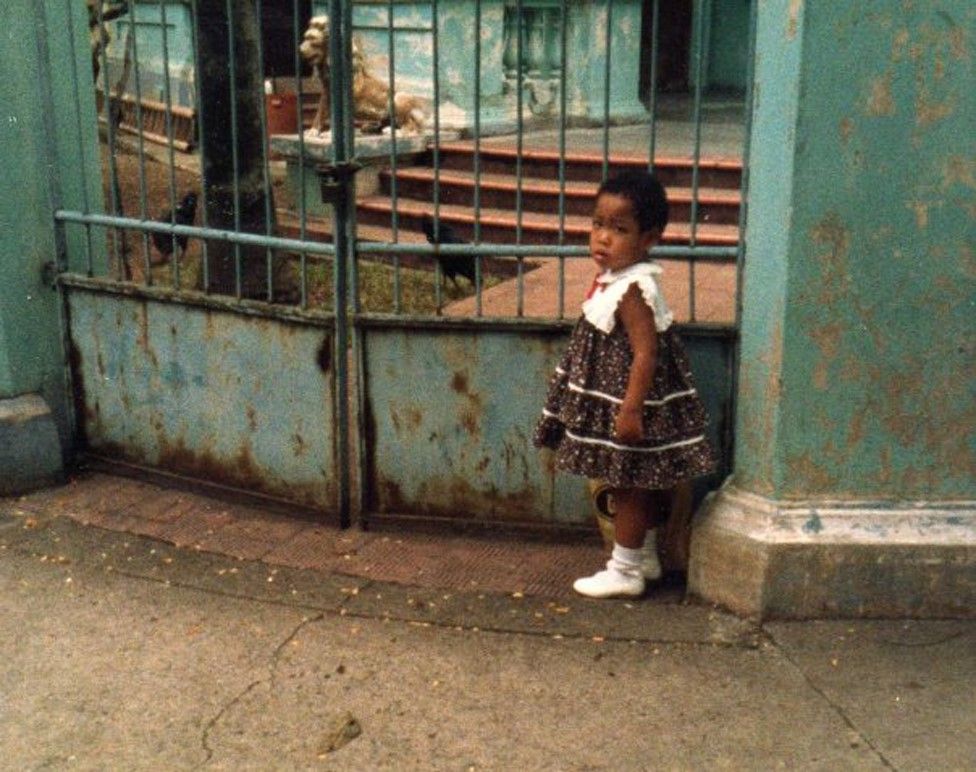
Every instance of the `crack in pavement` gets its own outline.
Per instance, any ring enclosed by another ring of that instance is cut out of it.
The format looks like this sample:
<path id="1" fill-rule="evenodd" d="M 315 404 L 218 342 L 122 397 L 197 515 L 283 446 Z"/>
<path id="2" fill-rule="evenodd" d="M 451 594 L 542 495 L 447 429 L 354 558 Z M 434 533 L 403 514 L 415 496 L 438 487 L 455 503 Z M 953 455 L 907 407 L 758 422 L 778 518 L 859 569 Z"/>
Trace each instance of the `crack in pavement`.
<path id="1" fill-rule="evenodd" d="M 840 718 L 849 729 L 874 753 L 885 768 L 897 771 L 897 768 L 857 725 L 841 705 L 831 698 L 824 689 L 818 685 L 815 681 L 776 639 L 773 633 L 769 632 L 766 628 L 761 628 L 769 644 L 801 677 L 807 684 Z"/>
<path id="2" fill-rule="evenodd" d="M 271 652 L 268 668 L 268 676 L 254 681 L 249 684 L 238 694 L 222 705 L 216 714 L 205 724 L 201 737 L 201 744 L 205 754 L 205 758 L 196 768 L 201 768 L 209 763 L 213 758 L 215 750 L 210 744 L 210 734 L 223 717 L 248 696 L 254 689 L 267 682 L 270 691 L 274 691 L 276 674 L 282 651 L 300 632 L 306 626 L 324 618 L 324 614 L 320 613 L 312 617 L 303 617 L 300 621 Z"/>

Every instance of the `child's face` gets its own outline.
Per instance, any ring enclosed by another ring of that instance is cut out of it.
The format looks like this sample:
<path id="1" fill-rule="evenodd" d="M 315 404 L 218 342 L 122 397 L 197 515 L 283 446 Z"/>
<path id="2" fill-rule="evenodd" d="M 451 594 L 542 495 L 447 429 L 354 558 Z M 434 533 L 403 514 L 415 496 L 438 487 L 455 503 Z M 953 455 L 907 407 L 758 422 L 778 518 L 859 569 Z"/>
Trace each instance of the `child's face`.
<path id="1" fill-rule="evenodd" d="M 604 270 L 618 271 L 646 258 L 647 250 L 657 241 L 657 233 L 653 231 L 642 231 L 635 216 L 632 203 L 628 198 L 617 194 L 603 193 L 597 199 L 593 216 L 590 238 L 591 255 L 599 267 Z"/>

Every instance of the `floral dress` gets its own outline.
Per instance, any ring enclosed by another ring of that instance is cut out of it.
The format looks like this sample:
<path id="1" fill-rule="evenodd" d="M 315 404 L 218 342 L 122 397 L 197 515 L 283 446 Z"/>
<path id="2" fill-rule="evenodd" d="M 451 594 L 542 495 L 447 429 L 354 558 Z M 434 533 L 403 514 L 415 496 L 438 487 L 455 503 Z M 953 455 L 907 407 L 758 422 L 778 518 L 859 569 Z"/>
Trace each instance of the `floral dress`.
<path id="1" fill-rule="evenodd" d="M 605 481 L 614 487 L 667 489 L 684 480 L 714 471 L 716 459 L 705 432 L 707 416 L 692 375 L 684 346 L 672 328 L 672 317 L 654 277 L 663 271 L 655 262 L 639 262 L 617 272 L 607 271 L 597 277 L 563 356 L 550 381 L 543 413 L 534 431 L 533 444 L 555 450 L 557 468 L 578 475 Z M 654 314 L 657 333 L 657 350 L 652 384 L 645 397 L 643 409 L 644 439 L 635 445 L 623 444 L 614 438 L 615 419 L 626 392 L 633 357 L 629 338 L 615 312 L 627 289 L 635 283 Z"/>

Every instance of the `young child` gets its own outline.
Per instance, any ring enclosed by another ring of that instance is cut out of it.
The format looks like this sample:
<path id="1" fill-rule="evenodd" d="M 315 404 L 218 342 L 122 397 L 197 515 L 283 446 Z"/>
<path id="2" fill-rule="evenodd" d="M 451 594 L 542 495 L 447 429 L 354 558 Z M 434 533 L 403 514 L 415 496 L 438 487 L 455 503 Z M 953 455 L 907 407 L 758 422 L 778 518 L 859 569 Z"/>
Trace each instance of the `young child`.
<path id="1" fill-rule="evenodd" d="M 659 240 L 668 220 L 668 206 L 662 185 L 647 172 L 627 172 L 605 182 L 598 191 L 590 236 L 590 253 L 600 270 L 588 294 L 567 349 L 550 382 L 543 414 L 535 430 L 534 445 L 555 450 L 557 468 L 611 485 L 615 507 L 613 552 L 606 569 L 574 582 L 574 590 L 589 597 L 637 597 L 644 592 L 646 579 L 659 580 L 662 571 L 656 554 L 656 527 L 666 515 L 667 491 L 679 481 L 713 471 L 716 459 L 705 436 L 706 412 L 694 384 L 683 345 L 671 327 L 672 317 L 654 277 L 663 270 L 649 258 L 648 250 Z"/>

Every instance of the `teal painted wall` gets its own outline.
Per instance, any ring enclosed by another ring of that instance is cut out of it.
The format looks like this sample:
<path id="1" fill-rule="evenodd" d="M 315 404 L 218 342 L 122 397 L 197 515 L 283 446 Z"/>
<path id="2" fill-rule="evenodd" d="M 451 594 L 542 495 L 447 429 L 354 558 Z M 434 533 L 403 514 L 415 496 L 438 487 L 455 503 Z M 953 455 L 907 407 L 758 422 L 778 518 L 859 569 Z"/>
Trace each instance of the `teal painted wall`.
<path id="1" fill-rule="evenodd" d="M 712 16 L 711 20 L 708 73 L 708 88 L 734 91 L 745 91 L 748 62 L 748 42 L 750 7 L 755 0 L 712 0 Z"/>
<path id="2" fill-rule="evenodd" d="M 26 393 L 39 393 L 48 403 L 57 420 L 63 443 L 67 441 L 68 409 L 64 378 L 64 354 L 61 341 L 60 303 L 57 292 L 42 282 L 43 265 L 56 259 L 52 202 L 59 201 L 80 208 L 97 208 L 99 192 L 93 98 L 87 89 L 76 99 L 72 58 L 81 73 L 90 72 L 84 4 L 72 4 L 73 19 L 67 20 L 68 7 L 62 2 L 46 2 L 41 9 L 33 0 L 14 0 L 0 36 L 4 77 L 0 81 L 0 104 L 4 104 L 4 116 L 0 124 L 0 156 L 4 166 L 5 192 L 0 198 L 0 399 Z M 39 19 L 46 19 L 50 66 L 42 66 L 37 37 Z M 67 236 L 75 254 L 85 256 L 88 239 L 76 229 Z M 73 29 L 82 46 L 72 48 L 66 31 Z M 49 96 L 45 89 L 43 70 L 52 72 Z M 79 144 L 79 125 L 86 127 Z M 92 258 L 99 257 L 96 242 Z"/>
<path id="3" fill-rule="evenodd" d="M 742 487 L 777 497 L 902 500 L 971 498 L 976 497 L 976 343 L 976 226 L 976 104 L 973 74 L 975 6 L 967 0 L 896 4 L 875 0 L 849 5 L 774 0 L 760 4 L 757 33 L 756 111 L 752 134 L 736 478 Z"/>

